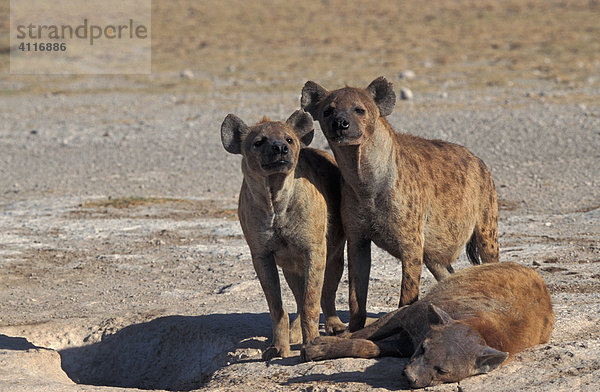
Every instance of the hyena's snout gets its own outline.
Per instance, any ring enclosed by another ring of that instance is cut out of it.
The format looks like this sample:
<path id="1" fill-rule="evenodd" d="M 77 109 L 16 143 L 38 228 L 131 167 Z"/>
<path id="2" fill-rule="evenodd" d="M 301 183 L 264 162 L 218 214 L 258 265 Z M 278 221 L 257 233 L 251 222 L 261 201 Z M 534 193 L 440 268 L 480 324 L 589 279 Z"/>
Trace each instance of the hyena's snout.
<path id="1" fill-rule="evenodd" d="M 347 115 L 345 113 L 341 112 L 342 113 L 337 113 L 334 117 L 333 115 L 332 124 L 332 130 L 338 132 L 336 133 L 341 134 L 342 131 L 347 130 L 350 126 L 350 122 Z"/>
<path id="2" fill-rule="evenodd" d="M 269 164 L 282 163 L 286 162 L 287 163 L 291 161 L 291 153 L 290 148 L 287 143 L 281 140 L 270 140 L 265 148 L 263 154 L 263 163 L 269 165 Z"/>
<path id="3" fill-rule="evenodd" d="M 288 145 L 281 141 L 276 140 L 278 141 L 273 141 L 271 145 L 271 150 L 273 154 L 278 155 L 284 156 L 288 154 L 289 153 L 289 149 Z"/>
<path id="4" fill-rule="evenodd" d="M 275 172 L 288 172 L 294 165 L 294 157 L 292 153 L 292 150 L 285 140 L 276 139 L 272 139 L 266 141 L 262 147 L 261 154 L 261 165 L 263 169 L 270 173 Z"/>
<path id="5" fill-rule="evenodd" d="M 344 144 L 347 143 L 355 143 L 362 135 L 362 131 L 354 119 L 346 111 L 336 111 L 330 116 L 328 129 L 324 129 L 326 137 L 331 141 Z"/>
<path id="6" fill-rule="evenodd" d="M 421 388 L 432 385 L 436 384 L 432 379 L 432 377 L 424 372 L 422 368 L 416 366 L 411 362 L 405 367 L 403 373 L 412 388 Z"/>

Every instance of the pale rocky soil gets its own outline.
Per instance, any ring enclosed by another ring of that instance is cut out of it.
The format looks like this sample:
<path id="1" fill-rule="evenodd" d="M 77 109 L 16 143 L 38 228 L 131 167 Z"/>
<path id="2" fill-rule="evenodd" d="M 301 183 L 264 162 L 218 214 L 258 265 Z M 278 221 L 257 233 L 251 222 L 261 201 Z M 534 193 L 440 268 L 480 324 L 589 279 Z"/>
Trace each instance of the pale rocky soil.
<path id="1" fill-rule="evenodd" d="M 266 305 L 235 215 L 236 197 L 241 180 L 238 157 L 227 154 L 220 145 L 218 128 L 224 115 L 231 110 L 250 120 L 256 117 L 255 94 L 241 94 L 235 103 L 217 103 L 201 94 L 181 96 L 104 93 L 95 95 L 17 96 L 7 99 L 0 112 L 2 160 L 0 234 L 0 385 L 2 390 L 91 390 L 87 384 L 154 389 L 236 390 L 251 387 L 267 390 L 351 390 L 407 388 L 400 374 L 404 359 L 359 360 L 349 359 L 301 364 L 298 357 L 264 363 L 259 358 L 271 334 Z M 457 92 L 444 99 L 434 94 L 417 96 L 412 103 L 400 102 L 390 120 L 396 128 L 464 144 L 486 161 L 495 177 L 501 202 L 500 233 L 501 257 L 538 269 L 551 288 L 557 319 L 551 342 L 524 352 L 513 362 L 491 374 L 460 382 L 462 390 L 518 389 L 596 389 L 600 372 L 600 267 L 599 106 L 549 103 L 520 91 L 491 89 L 475 93 Z M 397 302 L 401 270 L 397 261 L 380 251 L 374 257 L 368 309 L 375 315 L 392 310 Z M 261 94 L 260 112 L 282 119 L 295 107 L 296 94 L 277 95 Z M 168 197 L 121 209 L 93 202 L 130 195 Z M 344 278 L 338 293 L 338 307 L 347 319 L 347 282 Z M 421 288 L 424 292 L 434 281 L 427 271 Z M 286 305 L 292 313 L 295 305 L 286 287 Z M 456 390 L 457 384 L 437 387 L 431 390 Z M 458 268 L 468 267 L 463 254 Z M 314 145 L 326 147 L 321 135 Z"/>
<path id="2" fill-rule="evenodd" d="M 399 87 L 410 86 L 415 99 L 399 102 L 389 120 L 397 130 L 463 144 L 489 164 L 501 200 L 500 227 L 501 261 L 516 261 L 539 271 L 551 290 L 557 319 L 551 342 L 520 353 L 516 359 L 493 373 L 427 389 L 434 391 L 600 390 L 600 83 L 600 64 L 586 51 L 579 54 L 584 65 L 571 72 L 566 65 L 548 65 L 529 45 L 524 33 L 520 50 L 511 53 L 522 68 L 507 70 L 501 59 L 469 62 L 451 56 L 444 62 L 426 63 L 427 50 L 437 50 L 437 40 L 411 36 L 410 42 L 425 42 L 411 62 L 342 64 L 339 74 L 320 64 L 303 72 L 302 62 L 266 62 L 258 67 L 281 67 L 290 73 L 262 75 L 252 68 L 252 61 L 228 67 L 232 48 L 221 42 L 223 58 L 212 57 L 224 74 L 185 62 L 158 62 L 155 73 L 147 77 L 57 77 L 19 78 L 0 74 L 0 391 L 126 391 L 138 389 L 229 391 L 246 390 L 347 391 L 404 390 L 408 388 L 401 374 L 406 359 L 386 358 L 374 360 L 344 359 L 301 364 L 298 355 L 265 363 L 259 359 L 272 333 L 267 307 L 236 217 L 236 198 L 241 182 L 240 159 L 223 151 L 218 131 L 222 120 L 231 111 L 251 123 L 265 115 L 282 120 L 298 107 L 301 85 L 310 77 L 333 89 L 347 83 L 361 86 L 383 73 Z M 368 304 L 372 317 L 394 309 L 398 301 L 401 266 L 385 252 L 375 251 Z M 342 319 L 347 320 L 347 279 L 344 275 L 336 298 Z M 353 42 L 351 61 L 370 55 L 361 42 Z M 415 80 L 400 79 L 401 65 L 416 70 Z M 118 208 L 116 201 L 137 195 L 139 204 Z M 285 304 L 290 312 L 296 311 L 290 290 L 284 288 Z M 427 271 L 422 278 L 422 293 L 435 283 Z M 519 74 L 530 57 L 538 72 Z M 317 55 L 336 45 L 334 41 L 321 42 Z M 184 67 L 192 67 L 193 80 L 179 76 Z M 318 129 L 315 147 L 327 148 Z M 171 2 L 179 6 L 198 7 L 199 2 Z M 557 48 L 552 59 L 569 59 Z M 591 21 L 599 9 L 589 1 Z M 456 268 L 469 267 L 463 254 Z M 167 29 L 159 18 L 153 17 L 153 25 Z M 412 10 L 408 17 L 418 19 L 419 10 Z M 532 6 L 532 13 L 522 16 L 543 15 Z M 166 56 L 158 45 L 156 57 Z M 358 78 L 360 66 L 369 71 Z"/>

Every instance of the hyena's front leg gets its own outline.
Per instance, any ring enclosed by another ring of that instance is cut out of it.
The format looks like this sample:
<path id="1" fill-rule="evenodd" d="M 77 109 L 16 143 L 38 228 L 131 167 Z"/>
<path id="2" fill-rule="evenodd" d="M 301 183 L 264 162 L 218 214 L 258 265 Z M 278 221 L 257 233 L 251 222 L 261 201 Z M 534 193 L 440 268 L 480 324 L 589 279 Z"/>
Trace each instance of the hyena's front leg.
<path id="1" fill-rule="evenodd" d="M 349 297 L 349 307 L 350 311 L 349 330 L 353 332 L 363 328 L 366 320 L 366 304 L 368 292 L 368 286 L 370 274 L 371 260 L 371 241 L 365 239 L 352 237 L 348 236 L 348 255 Z"/>
<path id="2" fill-rule="evenodd" d="M 252 254 L 252 261 L 267 301 L 272 322 L 273 336 L 273 342 L 262 355 L 263 359 L 268 360 L 280 356 L 284 358 L 290 356 L 289 329 L 289 318 L 287 312 L 283 309 L 279 277 L 276 264 L 273 255 L 269 253 L 256 255 Z"/>

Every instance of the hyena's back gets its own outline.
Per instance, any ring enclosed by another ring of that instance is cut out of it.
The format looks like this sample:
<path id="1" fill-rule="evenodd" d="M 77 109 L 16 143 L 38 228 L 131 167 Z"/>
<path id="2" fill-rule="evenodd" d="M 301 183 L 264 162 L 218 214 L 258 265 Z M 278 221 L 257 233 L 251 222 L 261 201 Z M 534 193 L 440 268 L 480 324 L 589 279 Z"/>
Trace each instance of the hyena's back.
<path id="1" fill-rule="evenodd" d="M 540 275 L 535 271 L 515 263 L 505 262 L 482 265 L 462 270 L 436 285 L 423 299 L 422 303 L 432 303 L 443 309 L 455 320 L 460 320 L 479 331 L 489 345 L 513 354 L 533 345 L 548 342 L 554 322 L 554 315 L 549 290 Z"/>

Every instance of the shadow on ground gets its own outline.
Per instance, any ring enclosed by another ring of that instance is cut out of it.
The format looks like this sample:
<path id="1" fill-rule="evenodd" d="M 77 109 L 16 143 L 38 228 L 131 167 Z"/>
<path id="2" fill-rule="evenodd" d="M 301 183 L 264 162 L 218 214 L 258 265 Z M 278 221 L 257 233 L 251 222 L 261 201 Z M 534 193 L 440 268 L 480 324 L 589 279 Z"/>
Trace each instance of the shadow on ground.
<path id="1" fill-rule="evenodd" d="M 25 351 L 30 349 L 34 349 L 39 348 L 34 345 L 25 338 L 21 337 L 13 337 L 2 334 L 0 334 L 0 350 L 6 350 Z"/>
<path id="2" fill-rule="evenodd" d="M 186 390 L 198 388 L 205 383 L 212 373 L 227 362 L 227 355 L 229 351 L 243 348 L 264 349 L 268 343 L 258 337 L 270 334 L 270 318 L 268 313 L 256 314 L 216 314 L 192 317 L 180 316 L 171 316 L 159 318 L 149 322 L 131 325 L 112 335 L 105 336 L 100 342 L 90 345 L 65 349 L 60 352 L 63 369 L 73 381 L 80 384 L 148 389 Z"/>

